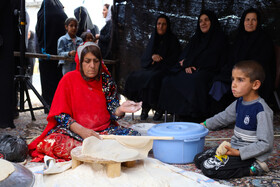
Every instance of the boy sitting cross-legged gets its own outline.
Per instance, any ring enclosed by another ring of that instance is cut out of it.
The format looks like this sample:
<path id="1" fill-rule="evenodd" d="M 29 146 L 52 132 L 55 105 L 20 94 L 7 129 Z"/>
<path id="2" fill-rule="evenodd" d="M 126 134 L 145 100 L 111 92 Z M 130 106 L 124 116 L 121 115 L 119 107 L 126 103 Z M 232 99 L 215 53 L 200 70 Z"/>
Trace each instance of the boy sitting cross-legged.
<path id="1" fill-rule="evenodd" d="M 235 123 L 234 134 L 231 139 L 231 147 L 225 146 L 227 150 L 225 155 L 219 156 L 216 155 L 216 148 L 213 148 L 196 155 L 194 159 L 195 165 L 202 170 L 203 174 L 211 178 L 226 179 L 254 175 L 261 175 L 265 172 L 269 171 L 265 162 L 273 149 L 273 139 L 274 135 L 273 130 L 273 112 L 262 98 L 258 94 L 258 90 L 265 78 L 265 74 L 261 65 L 254 61 L 248 60 L 250 61 L 241 61 L 234 66 L 232 72 L 232 84 L 231 86 L 234 97 L 238 98 L 222 112 L 200 124 L 211 130 L 217 129 Z"/>

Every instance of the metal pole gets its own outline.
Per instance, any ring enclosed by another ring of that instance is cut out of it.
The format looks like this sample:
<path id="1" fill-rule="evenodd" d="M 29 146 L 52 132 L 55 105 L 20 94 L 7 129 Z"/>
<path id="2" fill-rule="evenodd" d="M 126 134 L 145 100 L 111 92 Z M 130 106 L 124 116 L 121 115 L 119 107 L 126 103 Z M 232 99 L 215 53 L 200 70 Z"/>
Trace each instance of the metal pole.
<path id="1" fill-rule="evenodd" d="M 25 57 L 26 46 L 25 41 L 25 31 L 26 19 L 25 4 L 25 0 L 21 0 L 20 17 L 20 27 L 21 31 L 20 44 L 20 71 L 20 75 L 24 75 L 25 73 L 26 68 Z"/>
<path id="2" fill-rule="evenodd" d="M 25 6 L 25 0 L 21 0 L 20 11 L 19 15 L 19 19 L 20 37 L 20 67 L 18 67 L 19 69 L 19 77 L 21 77 L 20 82 L 19 80 L 20 102 L 20 109 L 21 111 L 24 110 L 24 96 L 25 86 L 23 85 L 24 83 L 23 78 L 25 75 L 26 66 L 25 59 L 25 52 L 26 48 L 25 43 L 25 27 L 26 23 Z"/>

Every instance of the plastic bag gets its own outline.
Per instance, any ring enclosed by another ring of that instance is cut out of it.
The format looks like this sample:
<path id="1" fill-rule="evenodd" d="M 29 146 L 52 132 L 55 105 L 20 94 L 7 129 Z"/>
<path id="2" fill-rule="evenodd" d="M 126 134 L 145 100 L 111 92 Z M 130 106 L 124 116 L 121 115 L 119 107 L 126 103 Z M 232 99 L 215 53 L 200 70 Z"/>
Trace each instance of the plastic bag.
<path id="1" fill-rule="evenodd" d="M 9 135 L 0 135 L 0 158 L 2 158 L 12 162 L 22 162 L 26 159 L 28 152 L 28 147 L 25 141 L 25 140 L 20 137 L 13 136 Z"/>

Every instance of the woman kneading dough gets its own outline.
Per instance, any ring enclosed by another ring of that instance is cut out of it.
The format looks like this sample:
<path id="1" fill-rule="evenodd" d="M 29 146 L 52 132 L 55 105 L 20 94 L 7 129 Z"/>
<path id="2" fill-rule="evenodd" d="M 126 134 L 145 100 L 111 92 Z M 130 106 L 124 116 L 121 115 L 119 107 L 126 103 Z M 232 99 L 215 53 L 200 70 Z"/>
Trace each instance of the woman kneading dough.
<path id="1" fill-rule="evenodd" d="M 99 138 L 99 134 L 128 135 L 140 135 L 137 131 L 119 126 L 116 121 L 124 116 L 125 112 L 133 113 L 137 111 L 141 108 L 142 103 L 136 103 L 132 101 L 125 101 L 121 106 L 119 103 L 116 85 L 109 73 L 103 67 L 101 53 L 99 47 L 94 43 L 90 42 L 86 42 L 77 49 L 80 64 L 77 64 L 77 69 L 66 74 L 61 80 L 56 91 L 49 114 L 47 118 L 48 124 L 42 134 L 29 145 L 29 149 L 34 161 L 38 162 L 43 160 L 44 155 L 48 155 L 61 161 L 71 160 L 70 153 L 72 149 L 82 144 L 83 139 L 92 136 Z"/>

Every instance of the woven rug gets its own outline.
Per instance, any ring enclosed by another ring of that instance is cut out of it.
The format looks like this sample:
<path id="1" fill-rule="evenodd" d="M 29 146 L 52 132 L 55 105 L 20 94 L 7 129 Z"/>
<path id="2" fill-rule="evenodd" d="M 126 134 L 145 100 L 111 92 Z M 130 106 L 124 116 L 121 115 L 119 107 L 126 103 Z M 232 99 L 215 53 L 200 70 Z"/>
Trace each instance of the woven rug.
<path id="1" fill-rule="evenodd" d="M 280 186 L 280 137 L 274 137 L 274 150 L 267 163 L 271 171 L 264 176 L 252 177 L 245 177 L 236 179 L 224 180 L 217 180 L 221 183 L 231 186 Z M 21 113 L 20 114 L 19 118 L 14 121 L 17 128 L 13 129 L 9 128 L 3 129 L 0 128 L 0 134 L 9 134 L 24 137 L 29 142 L 35 137 L 41 134 L 47 123 L 46 118 L 48 116 L 41 111 L 35 111 L 36 121 L 32 121 L 29 112 Z M 150 116 L 146 121 L 140 121 L 139 115 L 135 115 L 134 119 L 132 121 L 131 115 L 127 115 L 127 116 L 120 120 L 119 119 L 119 123 L 124 126 L 131 126 L 138 123 L 161 123 L 164 121 L 158 122 L 154 122 Z M 230 138 L 233 134 L 233 126 L 224 129 L 216 131 L 210 131 L 209 135 L 205 137 L 211 139 L 224 138 Z M 274 115 L 274 131 L 275 135 L 280 135 L 280 112 L 276 112 Z M 198 173 L 202 172 L 196 168 L 194 164 L 187 164 L 183 165 L 174 165 L 187 171 L 193 171 Z M 207 149 L 214 146 L 218 146 L 223 140 L 218 140 L 214 141 L 205 141 L 205 149 Z M 172 121 L 171 117 L 167 120 Z M 26 159 L 30 161 L 30 158 Z"/>

